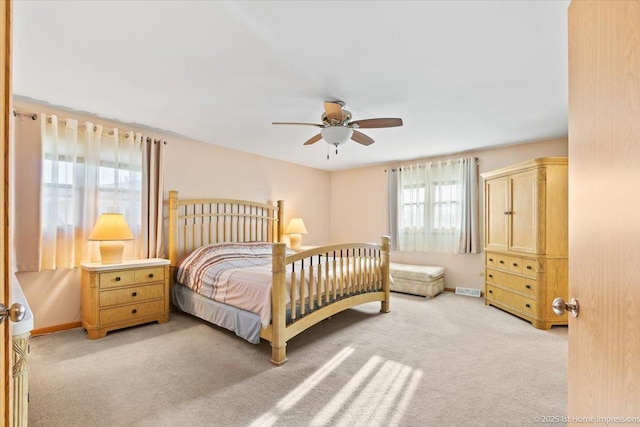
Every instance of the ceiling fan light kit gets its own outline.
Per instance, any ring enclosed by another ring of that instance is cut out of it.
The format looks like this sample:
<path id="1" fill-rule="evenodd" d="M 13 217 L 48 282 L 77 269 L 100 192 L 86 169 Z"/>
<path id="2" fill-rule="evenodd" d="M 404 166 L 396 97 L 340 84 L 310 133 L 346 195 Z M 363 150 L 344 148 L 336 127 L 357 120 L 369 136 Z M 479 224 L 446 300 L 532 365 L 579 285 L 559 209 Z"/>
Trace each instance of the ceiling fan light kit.
<path id="1" fill-rule="evenodd" d="M 339 126 L 334 126 L 322 128 L 321 133 L 322 137 L 328 144 L 335 145 L 340 145 L 345 143 L 352 137 L 353 133 L 353 129 L 343 126 L 337 125 Z"/>
<path id="2" fill-rule="evenodd" d="M 326 101 L 324 104 L 325 111 L 321 115 L 322 124 L 293 122 L 273 122 L 274 125 L 300 125 L 320 127 L 321 129 L 320 133 L 314 136 L 304 143 L 304 145 L 309 145 L 313 144 L 323 138 L 328 144 L 336 147 L 336 155 L 337 153 L 337 147 L 351 139 L 360 144 L 367 146 L 376 141 L 355 129 L 370 128 L 381 128 L 403 126 L 403 121 L 399 118 L 379 118 L 351 121 L 352 117 L 351 113 L 343 108 L 345 104 L 341 101 Z"/>

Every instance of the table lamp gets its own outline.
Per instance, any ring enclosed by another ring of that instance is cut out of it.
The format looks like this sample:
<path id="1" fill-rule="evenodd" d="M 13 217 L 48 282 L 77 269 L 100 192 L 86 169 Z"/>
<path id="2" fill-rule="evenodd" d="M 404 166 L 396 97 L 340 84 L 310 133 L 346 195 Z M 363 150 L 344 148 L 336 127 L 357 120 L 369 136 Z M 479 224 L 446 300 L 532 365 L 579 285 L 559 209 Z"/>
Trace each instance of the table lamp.
<path id="1" fill-rule="evenodd" d="M 308 234 L 303 221 L 301 218 L 291 218 L 286 228 L 285 233 L 289 234 L 290 240 L 290 248 L 296 250 L 300 249 L 301 237 L 302 234 Z"/>
<path id="2" fill-rule="evenodd" d="M 133 240 L 134 238 L 129 228 L 123 215 L 119 213 L 103 213 L 99 218 L 94 227 L 88 239 L 91 241 L 100 241 L 100 248 L 101 260 L 103 264 L 114 264 L 122 262 L 124 245 L 124 240 Z"/>

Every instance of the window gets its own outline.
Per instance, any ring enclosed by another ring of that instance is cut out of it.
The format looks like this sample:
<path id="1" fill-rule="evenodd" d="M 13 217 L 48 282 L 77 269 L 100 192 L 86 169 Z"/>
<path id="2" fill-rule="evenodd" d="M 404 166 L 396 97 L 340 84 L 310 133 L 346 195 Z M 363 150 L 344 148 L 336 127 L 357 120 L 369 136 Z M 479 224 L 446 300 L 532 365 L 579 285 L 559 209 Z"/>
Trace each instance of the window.
<path id="1" fill-rule="evenodd" d="M 425 185 L 408 185 L 402 189 L 402 203 L 401 207 L 402 213 L 402 224 L 401 228 L 406 228 L 408 227 L 420 229 L 424 228 L 425 202 Z M 415 218 L 415 223 L 413 223 L 412 218 Z"/>
<path id="2" fill-rule="evenodd" d="M 124 215 L 133 234 L 138 237 L 141 229 L 142 169 L 142 135 L 129 132 L 121 134 L 116 129 L 103 133 L 102 126 L 94 126 L 91 122 L 78 126 L 77 121 L 70 119 L 59 121 L 54 115 L 46 118 L 42 144 L 41 211 L 41 235 L 42 253 L 41 268 L 48 269 L 77 267 L 81 261 L 91 261 L 94 249 L 87 238 L 99 215 L 106 212 L 118 212 Z M 136 245 L 129 245 L 129 258 Z"/>
<path id="3" fill-rule="evenodd" d="M 44 226 L 70 226 L 74 224 L 74 218 L 83 215 L 82 211 L 74 213 L 73 193 L 77 187 L 74 182 L 74 176 L 85 173 L 78 170 L 86 169 L 82 159 L 78 164 L 63 159 L 57 161 L 45 158 L 43 162 L 43 177 L 42 175 L 44 209 L 58 203 L 64 208 L 54 217 L 47 215 L 43 215 Z M 122 197 L 122 193 L 129 193 L 125 198 L 140 200 L 141 196 L 142 170 L 133 170 L 131 166 L 121 164 L 120 168 L 114 165 L 109 166 L 99 166 L 97 184 L 99 213 L 119 211 L 117 200 Z M 139 228 L 141 221 L 141 211 L 133 212 L 130 206 L 126 206 L 123 213 L 128 220 L 129 226 Z"/>
<path id="4" fill-rule="evenodd" d="M 390 194 L 390 210 L 397 210 L 397 215 L 390 211 L 390 235 L 396 236 L 398 249 L 411 251 L 460 252 L 461 242 L 467 243 L 467 230 L 473 227 L 473 233 L 477 235 L 477 167 L 475 159 L 460 159 L 460 160 L 412 165 L 400 168 L 392 179 L 398 182 L 389 184 Z M 470 251 L 478 250 L 479 242 Z M 472 227 L 467 224 L 470 220 L 476 225 Z M 398 194 L 392 194 L 395 190 Z M 477 237 L 471 240 L 477 241 Z M 468 251 L 464 248 L 463 253 Z"/>
<path id="5" fill-rule="evenodd" d="M 433 182 L 432 187 L 433 199 L 430 205 L 432 221 L 431 226 L 433 230 L 442 232 L 460 229 L 460 222 L 461 218 L 460 214 L 461 194 L 462 183 L 459 181 L 446 181 L 442 182 Z"/>

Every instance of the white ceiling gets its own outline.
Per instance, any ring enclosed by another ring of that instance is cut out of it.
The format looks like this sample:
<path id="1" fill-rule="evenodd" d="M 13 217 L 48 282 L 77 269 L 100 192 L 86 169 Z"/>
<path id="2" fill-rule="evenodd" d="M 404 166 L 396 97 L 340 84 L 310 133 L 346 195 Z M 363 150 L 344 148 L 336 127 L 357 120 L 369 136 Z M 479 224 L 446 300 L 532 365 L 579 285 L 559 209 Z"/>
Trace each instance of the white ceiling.
<path id="1" fill-rule="evenodd" d="M 16 95 L 109 118 L 166 130 L 197 140 L 327 170 L 335 170 L 380 163 L 446 154 L 479 148 L 567 135 L 567 1 L 242 1 L 14 1 L 14 63 L 13 86 Z M 352 142 L 340 147 L 339 155 L 326 159 L 328 145 L 322 141 L 310 146 L 301 145 L 319 131 L 315 127 L 270 125 L 274 121 L 320 122 L 324 100 L 343 100 L 354 119 L 402 117 L 405 126 L 398 128 L 362 130 L 377 141 L 368 148 Z"/>

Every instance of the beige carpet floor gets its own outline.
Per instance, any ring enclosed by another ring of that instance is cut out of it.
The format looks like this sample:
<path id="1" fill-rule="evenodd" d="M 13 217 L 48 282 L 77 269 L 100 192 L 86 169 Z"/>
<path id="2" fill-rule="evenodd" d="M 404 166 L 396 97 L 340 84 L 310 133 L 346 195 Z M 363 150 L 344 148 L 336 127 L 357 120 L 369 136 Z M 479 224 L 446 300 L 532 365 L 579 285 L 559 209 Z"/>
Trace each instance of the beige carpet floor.
<path id="1" fill-rule="evenodd" d="M 289 361 L 280 368 L 269 364 L 270 344 L 251 345 L 233 334 L 181 313 L 173 313 L 168 324 L 150 324 L 109 333 L 105 339 L 90 341 L 83 328 L 32 338 L 29 377 L 30 396 L 29 415 L 30 426 L 372 426 L 521 426 L 534 424 L 534 416 L 566 415 L 567 327 L 555 327 L 548 331 L 537 330 L 526 322 L 500 310 L 485 306 L 482 299 L 445 293 L 432 299 L 392 293 L 391 313 L 379 314 L 379 304 L 370 304 L 338 314 L 291 340 L 287 348 Z"/>

